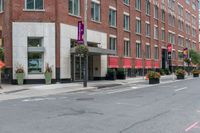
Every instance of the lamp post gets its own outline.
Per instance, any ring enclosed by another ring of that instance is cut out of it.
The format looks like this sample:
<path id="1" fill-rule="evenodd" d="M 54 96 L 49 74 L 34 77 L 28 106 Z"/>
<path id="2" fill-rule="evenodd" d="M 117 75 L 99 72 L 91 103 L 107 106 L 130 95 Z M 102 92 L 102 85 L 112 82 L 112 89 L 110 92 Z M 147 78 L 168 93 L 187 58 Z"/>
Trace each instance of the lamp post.
<path id="1" fill-rule="evenodd" d="M 84 0 L 84 45 L 87 46 L 87 16 L 88 4 L 88 0 Z M 86 87 L 87 87 L 88 75 L 88 55 L 85 56 L 84 65 L 84 81 L 83 86 Z"/>

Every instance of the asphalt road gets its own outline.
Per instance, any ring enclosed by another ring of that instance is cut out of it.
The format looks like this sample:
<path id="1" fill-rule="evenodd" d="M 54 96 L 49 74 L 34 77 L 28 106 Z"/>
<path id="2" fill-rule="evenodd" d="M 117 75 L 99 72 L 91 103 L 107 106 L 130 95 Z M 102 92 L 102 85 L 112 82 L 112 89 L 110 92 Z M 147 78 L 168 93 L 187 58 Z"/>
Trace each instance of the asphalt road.
<path id="1" fill-rule="evenodd" d="M 200 133 L 200 79 L 193 79 L 189 80 L 181 81 L 173 83 L 163 84 L 157 86 L 153 86 L 138 84 L 133 84 L 129 86 L 111 89 L 74 93 L 67 93 L 58 95 L 43 97 L 38 97 L 23 99 L 4 101 L 0 101 L 0 133 L 186 133 L 184 132 L 193 133 Z"/>

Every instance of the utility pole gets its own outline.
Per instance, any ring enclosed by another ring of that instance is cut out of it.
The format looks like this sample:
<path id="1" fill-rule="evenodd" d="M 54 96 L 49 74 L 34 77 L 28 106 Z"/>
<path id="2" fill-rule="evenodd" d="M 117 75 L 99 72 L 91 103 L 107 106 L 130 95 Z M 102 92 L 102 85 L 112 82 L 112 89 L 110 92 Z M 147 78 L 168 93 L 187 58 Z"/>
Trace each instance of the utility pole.
<path id="1" fill-rule="evenodd" d="M 88 0 L 84 0 L 84 45 L 87 46 L 87 16 L 88 4 Z M 84 81 L 83 86 L 86 87 L 87 87 L 88 75 L 88 55 L 85 56 L 84 65 Z"/>

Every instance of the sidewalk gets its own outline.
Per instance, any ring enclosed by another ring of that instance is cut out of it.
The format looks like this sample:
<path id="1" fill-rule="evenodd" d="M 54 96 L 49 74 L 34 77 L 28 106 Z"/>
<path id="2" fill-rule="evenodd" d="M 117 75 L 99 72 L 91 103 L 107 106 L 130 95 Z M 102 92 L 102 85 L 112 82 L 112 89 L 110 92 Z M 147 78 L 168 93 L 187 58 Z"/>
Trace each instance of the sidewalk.
<path id="1" fill-rule="evenodd" d="M 125 80 L 117 80 L 111 81 L 107 80 L 97 81 L 90 81 L 88 82 L 88 86 L 87 88 L 83 88 L 83 83 L 81 82 L 71 83 L 59 84 L 61 83 L 56 84 L 46 85 L 42 84 L 32 85 L 21 85 L 23 86 L 15 85 L 3 84 L 2 87 L 4 89 L 0 89 L 0 101 L 3 100 L 15 99 L 32 97 L 45 96 L 64 93 L 81 91 L 92 90 L 98 89 L 107 88 L 128 84 L 134 84 L 138 83 L 147 84 L 149 80 L 145 80 L 144 77 L 136 77 L 134 78 L 128 78 Z M 172 75 L 167 75 L 169 76 L 162 76 L 161 78 L 161 82 L 162 82 L 166 80 L 172 80 Z"/>

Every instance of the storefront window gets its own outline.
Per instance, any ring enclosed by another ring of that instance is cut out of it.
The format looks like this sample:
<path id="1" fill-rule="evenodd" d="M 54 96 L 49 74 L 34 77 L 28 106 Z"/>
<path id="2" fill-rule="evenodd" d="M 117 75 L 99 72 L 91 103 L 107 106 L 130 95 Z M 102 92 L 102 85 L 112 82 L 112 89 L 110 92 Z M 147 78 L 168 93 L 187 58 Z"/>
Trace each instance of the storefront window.
<path id="1" fill-rule="evenodd" d="M 43 67 L 44 63 L 43 59 L 44 51 L 42 46 L 42 42 L 43 38 L 28 38 L 28 73 L 31 74 L 38 74 L 43 73 Z"/>

